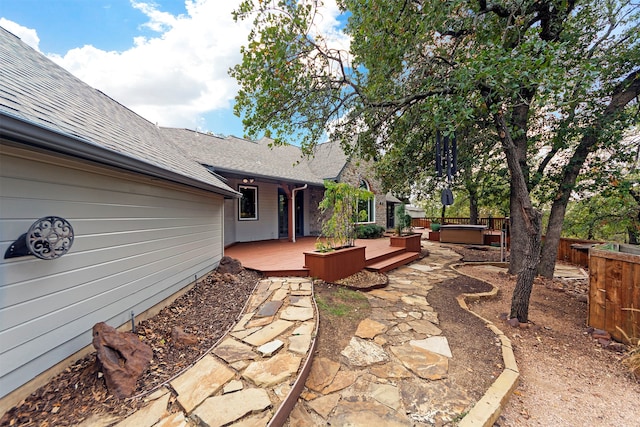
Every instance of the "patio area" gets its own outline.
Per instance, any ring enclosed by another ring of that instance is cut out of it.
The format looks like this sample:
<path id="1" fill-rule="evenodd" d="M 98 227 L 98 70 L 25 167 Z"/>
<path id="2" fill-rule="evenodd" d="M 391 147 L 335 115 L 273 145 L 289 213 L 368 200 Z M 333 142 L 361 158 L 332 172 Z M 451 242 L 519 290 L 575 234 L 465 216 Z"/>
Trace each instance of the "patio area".
<path id="1" fill-rule="evenodd" d="M 274 240 L 237 243 L 225 249 L 225 255 L 239 260 L 245 268 L 258 271 L 267 276 L 280 277 L 294 276 L 303 277 L 308 277 L 308 270 L 305 266 L 304 252 L 315 251 L 316 237 L 301 237 L 295 242 L 290 242 L 286 240 Z M 418 258 L 420 254 L 405 252 L 404 248 L 390 246 L 390 239 L 385 237 L 377 239 L 356 239 L 356 246 L 365 246 L 366 268 L 381 272 L 388 271 L 400 265 L 406 264 Z"/>

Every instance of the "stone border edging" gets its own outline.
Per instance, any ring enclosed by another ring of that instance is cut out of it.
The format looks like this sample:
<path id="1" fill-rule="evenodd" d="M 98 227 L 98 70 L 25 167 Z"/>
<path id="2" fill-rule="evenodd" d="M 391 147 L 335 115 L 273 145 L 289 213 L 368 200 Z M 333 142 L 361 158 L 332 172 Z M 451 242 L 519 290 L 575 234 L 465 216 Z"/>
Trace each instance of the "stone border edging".
<path id="1" fill-rule="evenodd" d="M 485 324 L 501 341 L 502 355 L 504 366 L 503 372 L 499 376 L 492 384 L 482 397 L 459 423 L 459 427 L 477 426 L 490 427 L 495 423 L 518 383 L 520 375 L 510 340 L 495 324 L 469 309 L 467 300 L 476 300 L 495 297 L 498 292 L 498 288 L 483 279 L 473 278 L 489 284 L 493 288 L 490 292 L 476 293 L 463 293 L 456 298 L 461 308 L 482 320 Z M 460 271 L 456 268 L 466 264 L 464 263 L 456 263 L 449 266 L 459 274 L 472 277 Z M 474 262 L 473 265 L 483 265 Z"/>
<path id="2" fill-rule="evenodd" d="M 311 300 L 313 304 L 315 315 L 315 326 L 313 334 L 313 338 L 308 351 L 308 356 L 291 389 L 274 414 L 266 427 L 280 427 L 284 425 L 297 402 L 303 390 L 310 371 L 315 352 L 316 351 L 319 325 L 319 313 L 315 297 L 315 284 L 313 279 L 312 284 Z"/>

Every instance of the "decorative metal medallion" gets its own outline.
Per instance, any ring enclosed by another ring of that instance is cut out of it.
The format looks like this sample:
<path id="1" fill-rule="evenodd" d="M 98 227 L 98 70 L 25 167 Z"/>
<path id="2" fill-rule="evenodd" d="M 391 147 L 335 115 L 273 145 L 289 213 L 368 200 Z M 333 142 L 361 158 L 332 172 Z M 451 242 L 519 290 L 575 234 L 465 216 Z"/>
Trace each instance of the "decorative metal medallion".
<path id="1" fill-rule="evenodd" d="M 64 218 L 53 216 L 49 216 L 40 219 L 33 223 L 26 234 L 26 243 L 28 248 L 31 253 L 38 258 L 46 260 L 56 259 L 67 253 L 73 244 L 74 236 L 74 232 L 70 223 Z"/>

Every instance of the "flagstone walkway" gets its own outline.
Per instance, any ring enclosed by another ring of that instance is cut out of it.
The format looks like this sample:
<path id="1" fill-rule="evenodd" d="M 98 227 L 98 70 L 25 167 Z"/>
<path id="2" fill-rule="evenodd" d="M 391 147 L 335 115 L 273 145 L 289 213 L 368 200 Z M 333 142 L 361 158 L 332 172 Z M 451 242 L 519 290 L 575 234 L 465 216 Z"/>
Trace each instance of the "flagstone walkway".
<path id="1" fill-rule="evenodd" d="M 377 426 L 439 425 L 461 418 L 475 402 L 447 378 L 449 360 L 452 356 L 446 337 L 442 336 L 439 324 L 438 315 L 428 303 L 427 295 L 435 284 L 459 275 L 445 266 L 460 258 L 454 251 L 435 245 L 429 245 L 430 256 L 388 273 L 389 283 L 387 287 L 366 293 L 372 308 L 371 316 L 361 322 L 349 345 L 342 352 L 342 364 L 321 357 L 314 360 L 304 394 L 290 417 L 290 426 L 329 425 Z"/>
<path id="2" fill-rule="evenodd" d="M 372 308 L 370 317 L 361 322 L 349 344 L 341 353 L 342 364 L 323 358 L 312 359 L 318 325 L 318 315 L 313 296 L 312 280 L 308 278 L 269 278 L 261 281 L 248 303 L 245 313 L 230 333 L 214 350 L 169 384 L 174 394 L 166 387 L 148 397 L 149 405 L 119 423 L 118 427 L 131 426 L 181 427 L 192 425 L 215 426 L 312 426 L 317 425 L 390 426 L 441 425 L 462 418 L 476 402 L 447 378 L 449 360 L 453 357 L 447 340 L 438 326 L 438 315 L 428 303 L 428 294 L 435 284 L 459 275 L 447 266 L 460 258 L 456 252 L 427 242 L 430 256 L 390 272 L 388 286 L 365 293 Z M 467 417 L 461 425 L 488 425 L 483 415 Z"/>

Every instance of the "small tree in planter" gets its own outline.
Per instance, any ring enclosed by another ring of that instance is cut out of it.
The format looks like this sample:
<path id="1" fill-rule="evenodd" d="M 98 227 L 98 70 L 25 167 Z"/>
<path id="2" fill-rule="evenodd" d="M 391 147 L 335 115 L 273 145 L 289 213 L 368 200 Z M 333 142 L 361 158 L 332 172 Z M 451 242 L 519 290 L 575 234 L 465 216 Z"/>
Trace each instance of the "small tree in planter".
<path id="1" fill-rule="evenodd" d="M 367 200 L 373 197 L 373 193 L 367 190 L 361 188 L 357 188 L 345 183 L 337 183 L 330 181 L 325 181 L 325 192 L 324 197 L 319 206 L 324 218 L 322 225 L 322 235 L 327 238 L 328 246 L 335 249 L 342 247 L 354 246 L 356 235 L 356 222 L 366 220 L 366 212 L 357 212 L 358 200 Z M 325 249 L 327 245 L 322 245 Z"/>
<path id="2" fill-rule="evenodd" d="M 402 236 L 404 230 L 408 230 L 406 234 L 410 234 L 412 230 L 412 225 L 411 227 L 412 220 L 411 216 L 406 213 L 406 209 L 404 204 L 400 204 L 395 207 L 396 231 L 396 236 Z"/>

